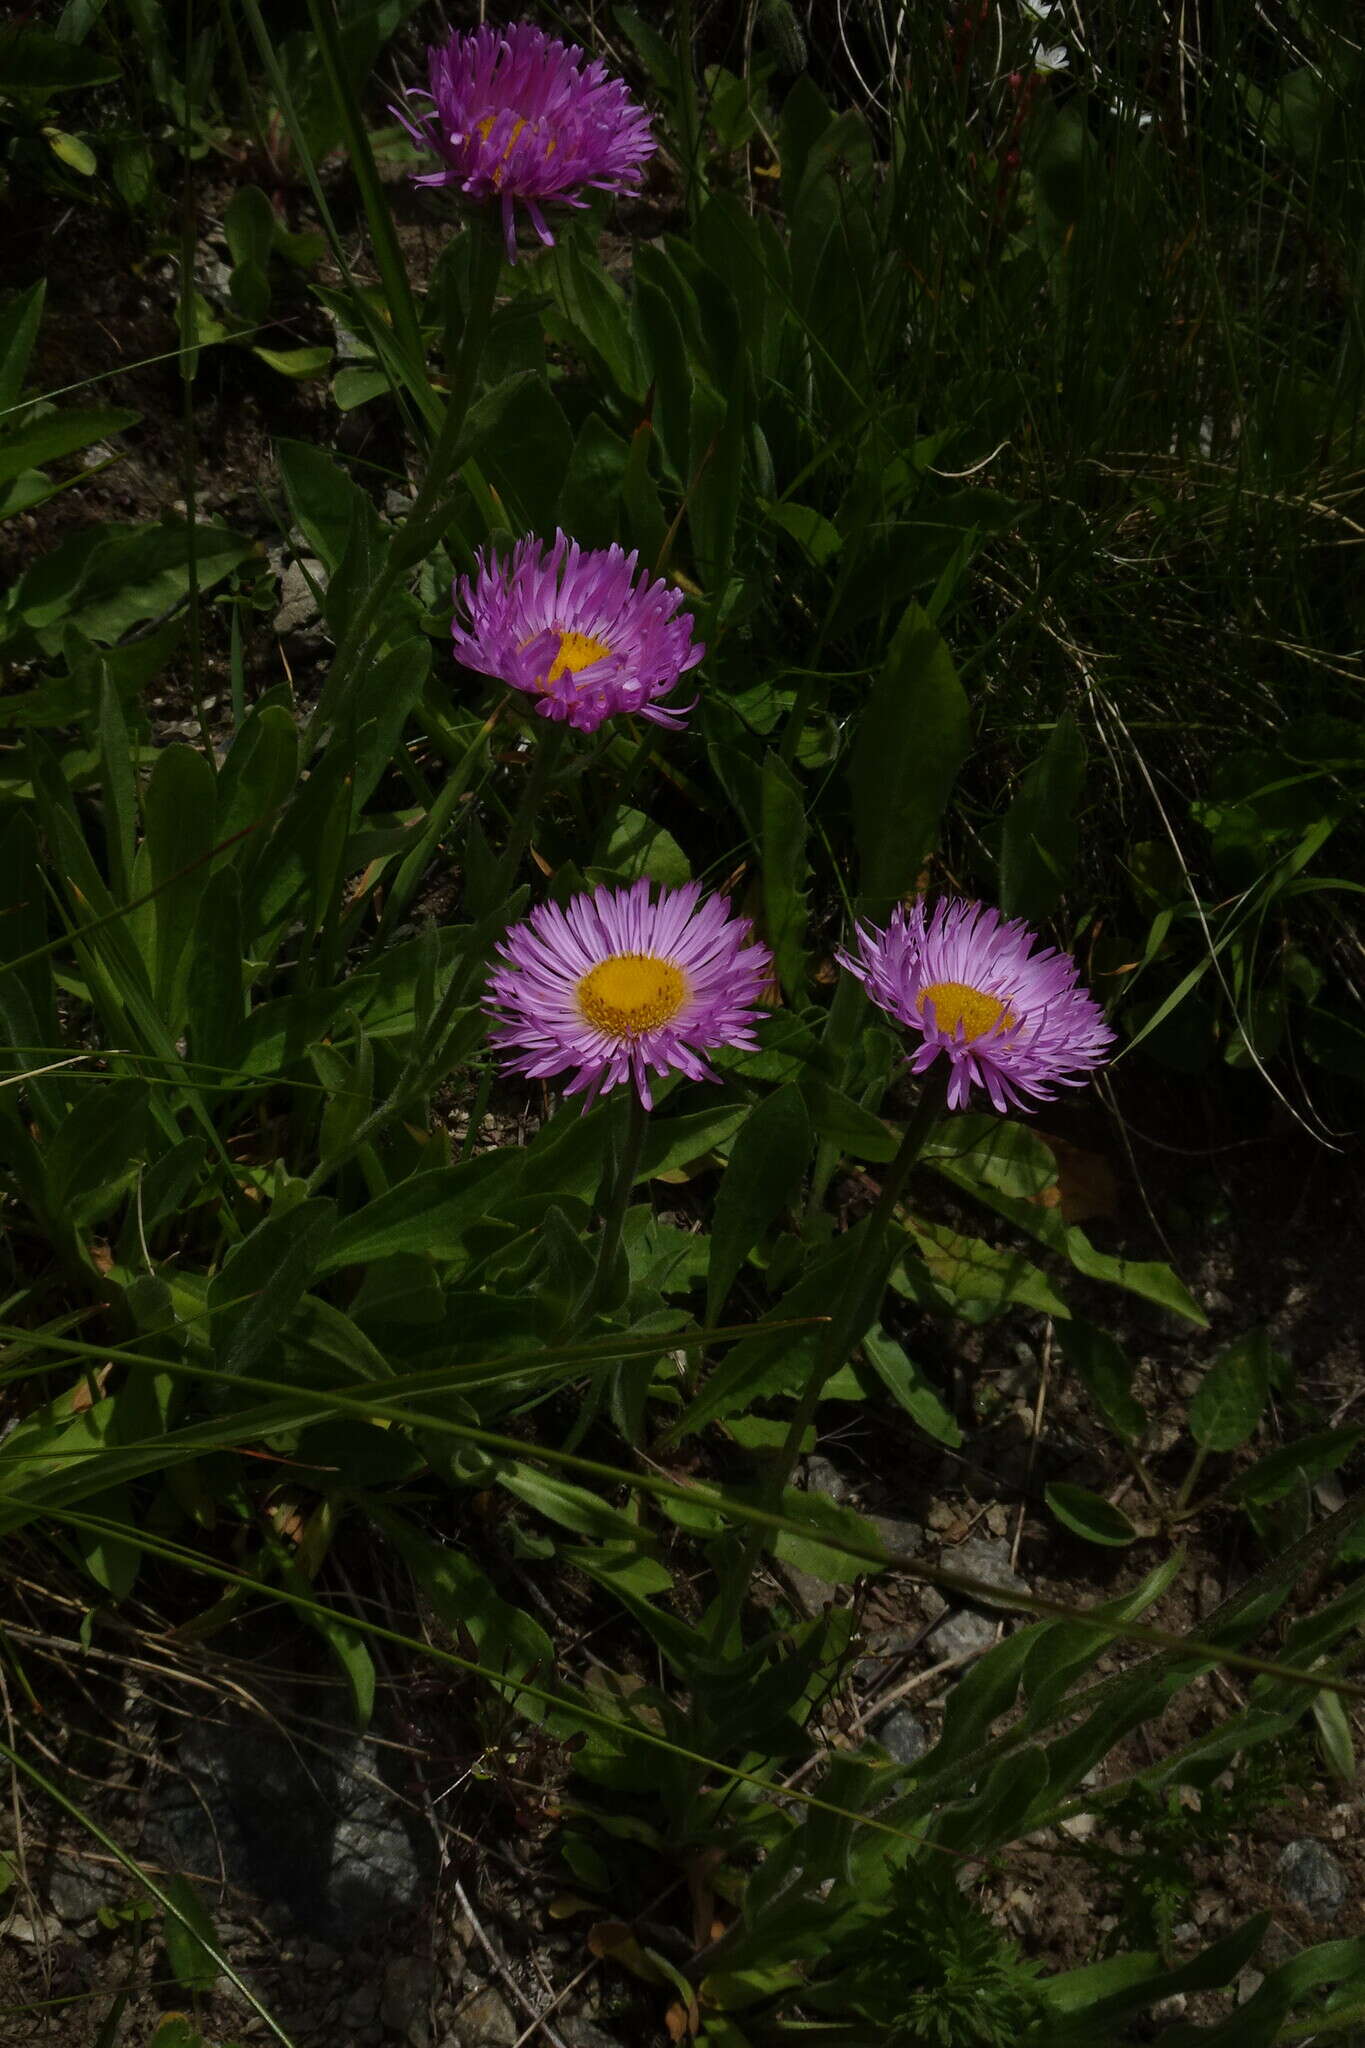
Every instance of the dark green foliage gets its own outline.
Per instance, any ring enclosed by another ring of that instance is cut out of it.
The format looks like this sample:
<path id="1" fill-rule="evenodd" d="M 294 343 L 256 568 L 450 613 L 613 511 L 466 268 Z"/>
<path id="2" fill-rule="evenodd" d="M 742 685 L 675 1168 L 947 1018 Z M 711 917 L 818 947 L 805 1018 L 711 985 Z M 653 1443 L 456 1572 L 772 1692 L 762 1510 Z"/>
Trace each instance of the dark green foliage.
<path id="1" fill-rule="evenodd" d="M 903 1038 L 834 964 L 852 924 L 922 892 L 979 895 L 1075 955 L 1124 1040 L 1120 1108 L 1161 1070 L 1199 1079 L 1231 1118 L 1278 1097 L 1338 1130 L 1358 1119 L 1365 1046 L 1355 994 L 1364 747 L 1359 705 L 1361 90 L 1359 53 L 1309 8 L 1245 40 L 1238 9 L 1205 8 L 1201 62 L 1174 69 L 1151 10 L 1102 11 L 1062 72 L 1036 68 L 1031 16 L 903 9 L 894 66 L 869 7 L 839 41 L 772 0 L 723 48 L 721 10 L 612 11 L 668 145 L 635 212 L 554 213 L 555 249 L 517 263 L 470 223 L 414 284 L 391 194 L 411 155 L 386 106 L 420 39 L 406 3 L 196 9 L 114 0 L 0 32 L 0 143 L 9 195 L 105 209 L 152 254 L 203 162 L 250 166 L 211 224 L 187 214 L 183 449 L 239 378 L 257 411 L 346 355 L 252 482 L 317 600 L 299 683 L 259 529 L 183 509 L 125 520 L 79 493 L 148 430 L 134 411 L 40 390 L 45 287 L 29 280 L 0 306 L 0 515 L 37 515 L 0 599 L 0 1173 L 7 1237 L 0 1531 L 76 1575 L 91 1631 L 135 1589 L 211 1628 L 269 1602 L 313 1631 L 360 1728 L 384 1721 L 418 1666 L 438 1674 L 480 1735 L 479 1783 L 525 1740 L 552 1747 L 556 1839 L 605 1918 L 714 1879 L 716 1928 L 692 1977 L 644 1921 L 631 1957 L 649 1994 L 689 2001 L 715 2048 L 822 2034 L 867 2048 L 1096 2048 L 1174 1993 L 1224 1995 L 1259 1949 L 1259 1921 L 1177 1956 L 1195 1860 L 1313 1766 L 1350 1782 L 1362 1589 L 1361 1425 L 1329 1408 L 1243 1305 L 1221 1336 L 1134 1201 L 1080 1208 L 1065 1109 L 943 1120 L 896 1204 L 886 1195 L 916 1092 Z M 1001 1639 L 953 1677 L 923 1756 L 906 1768 L 846 1714 L 858 1598 L 806 1600 L 908 1562 L 858 1510 L 791 1485 L 793 1455 L 849 1413 L 911 1476 L 991 1462 L 967 1365 L 1043 1328 L 1083 1463 L 1013 1468 L 1029 1531 L 1112 1576 L 1098 1604 L 991 1606 L 989 1584 L 948 1589 L 1002 1622 Z M 496 1075 L 480 993 L 498 941 L 530 905 L 640 878 L 728 892 L 775 954 L 758 1050 L 718 1054 L 719 1086 L 668 1077 L 647 1120 Z M 450 660 L 449 588 L 476 553 L 559 526 L 675 582 L 708 645 L 685 730 L 621 721 L 556 744 L 530 704 Z M 957 1879 L 1085 1811 L 1121 1924 L 1084 1968 L 1047 1975 Z M 1365 1982 L 1350 1941 L 1304 1950 L 1204 2039 L 1260 2048 Z M 1246 1581 L 1195 1626 L 1181 1547 L 1206 1514 Z M 217 1968 L 199 1895 L 174 1887 L 164 1939 L 172 1975 L 206 1996 Z M 1228 1659 L 1245 1693 L 1190 1724 L 1174 1736 L 1164 1710 Z M 228 257 L 211 303 L 194 265 L 210 226 Z M 765 1549 L 778 1586 L 747 1598 Z"/>
<path id="2" fill-rule="evenodd" d="M 888 2048 L 1010 2048 L 1039 2012 L 1038 1971 L 960 1889 L 948 1865 L 916 1861 L 899 1871 L 892 1881 L 885 1909 L 871 1925 L 847 1942 L 834 1975 L 818 1980 L 810 2001 L 818 2009 L 858 2013 L 878 2031 L 868 2037 Z"/>

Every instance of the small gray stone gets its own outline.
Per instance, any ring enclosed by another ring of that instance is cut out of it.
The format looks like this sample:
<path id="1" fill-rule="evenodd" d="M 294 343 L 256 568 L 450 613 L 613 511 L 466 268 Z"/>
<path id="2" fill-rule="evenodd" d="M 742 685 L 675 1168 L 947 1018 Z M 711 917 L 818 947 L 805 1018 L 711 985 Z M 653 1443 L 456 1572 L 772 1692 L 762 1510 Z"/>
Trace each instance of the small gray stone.
<path id="1" fill-rule="evenodd" d="M 372 362 L 373 354 L 370 343 L 360 338 L 340 320 L 333 316 L 336 335 L 337 357 L 343 363 Z"/>
<path id="2" fill-rule="evenodd" d="M 1013 1570 L 1010 1561 L 1010 1545 L 1006 1538 L 973 1537 L 945 1552 L 940 1560 L 944 1568 L 1000 1589 L 1023 1593 L 1028 1591 L 1025 1581 Z"/>
<path id="3" fill-rule="evenodd" d="M 874 1515 L 867 1518 L 892 1560 L 912 1558 L 922 1553 L 924 1548 L 924 1532 L 922 1526 L 915 1522 L 886 1516 Z"/>
<path id="4" fill-rule="evenodd" d="M 930 1744 L 928 1733 L 917 1717 L 907 1709 L 898 1709 L 889 1715 L 875 1731 L 876 1738 L 897 1762 L 906 1765 L 914 1764 L 928 1751 Z"/>
<path id="5" fill-rule="evenodd" d="M 127 1887 L 119 1874 L 82 1865 L 62 1864 L 53 1869 L 48 1888 L 48 1902 L 52 1911 L 61 1920 L 69 1924 L 79 1924 L 94 1919 L 101 1907 L 115 1902 Z"/>
<path id="6" fill-rule="evenodd" d="M 809 1616 L 817 1616 L 837 1600 L 837 1587 L 797 1567 L 783 1563 L 780 1567 L 781 1574 L 802 1610 Z"/>
<path id="7" fill-rule="evenodd" d="M 1010 1545 L 1006 1538 L 970 1537 L 956 1547 L 945 1550 L 940 1560 L 944 1568 L 987 1585 L 1020 1593 L 1028 1591 L 1025 1583 L 1010 1565 Z M 994 1644 L 1000 1617 L 965 1610 L 953 1613 L 935 1628 L 931 1642 L 936 1657 L 963 1657 L 983 1652 Z"/>
<path id="8" fill-rule="evenodd" d="M 455 2037 L 461 2048 L 513 2048 L 521 2030 L 507 2002 L 495 1988 L 487 1987 L 470 2000 L 457 2015 Z"/>
<path id="9" fill-rule="evenodd" d="M 0 1937 L 7 1937 L 21 1944 L 42 1947 L 59 1940 L 63 1933 L 62 1923 L 55 1915 L 42 1914 L 36 1922 L 24 1911 L 15 1911 L 6 1919 L 0 1921 Z"/>
<path id="10" fill-rule="evenodd" d="M 435 1968 L 428 1958 L 411 1956 L 395 1958 L 386 1966 L 380 2015 L 385 2027 L 411 2044 L 411 2048 L 425 2048 L 430 2036 L 428 2011 L 436 1980 Z"/>
<path id="11" fill-rule="evenodd" d="M 806 1491 L 820 1494 L 838 1503 L 846 1502 L 850 1497 L 852 1490 L 847 1480 L 830 1461 L 817 1453 L 807 1459 L 804 1467 Z"/>
<path id="12" fill-rule="evenodd" d="M 854 1669 L 854 1681 L 864 1693 L 885 1681 L 896 1659 L 905 1655 L 917 1645 L 922 1632 L 919 1627 L 897 1626 L 872 1636 Z"/>
<path id="13" fill-rule="evenodd" d="M 273 630 L 278 635 L 301 631 L 317 619 L 319 607 L 313 588 L 325 586 L 326 574 L 322 564 L 313 557 L 290 561 L 281 578 L 280 604 L 273 621 Z"/>
<path id="14" fill-rule="evenodd" d="M 318 1941 L 342 1942 L 413 1907 L 428 1877 L 426 1838 L 408 1836 L 401 1805 L 382 1777 L 382 1756 L 373 1744 L 339 1728 L 305 1754 L 257 1720 L 230 1714 L 219 1721 L 190 1722 L 177 1747 L 178 1776 L 163 1773 L 154 1783 L 141 1841 L 146 1858 L 170 1869 L 212 1871 L 222 1865 L 230 1882 L 260 1898 L 265 1925 L 287 1936 L 301 1929 Z"/>
<path id="15" fill-rule="evenodd" d="M 608 2033 L 589 2019 L 580 2016 L 570 2018 L 560 2023 L 558 2030 L 569 2048 L 623 2048 L 619 2037 Z"/>
<path id="16" fill-rule="evenodd" d="M 1348 1880 L 1336 1858 L 1322 1844 L 1311 1838 L 1301 1838 L 1289 1844 L 1278 1859 L 1276 1869 L 1286 1897 L 1319 1921 L 1331 1921 L 1340 1911 L 1349 1896 Z"/>
<path id="17" fill-rule="evenodd" d="M 381 2002 L 382 1992 L 380 1984 L 374 1981 L 368 1981 L 352 1988 L 344 1999 L 340 2015 L 342 2024 L 348 2028 L 355 2029 L 366 2027 L 377 2019 Z"/>
<path id="18" fill-rule="evenodd" d="M 965 1609 L 950 1615 L 935 1627 L 930 1642 L 936 1659 L 961 1658 L 982 1653 L 995 1644 L 997 1623 L 983 1615 Z"/>

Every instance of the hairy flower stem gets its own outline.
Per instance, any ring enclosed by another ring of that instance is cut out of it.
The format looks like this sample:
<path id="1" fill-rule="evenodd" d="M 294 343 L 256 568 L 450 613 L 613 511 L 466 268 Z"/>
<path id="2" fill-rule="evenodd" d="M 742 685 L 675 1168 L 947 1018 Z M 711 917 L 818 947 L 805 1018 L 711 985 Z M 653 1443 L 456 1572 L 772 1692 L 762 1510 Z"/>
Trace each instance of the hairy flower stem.
<path id="1" fill-rule="evenodd" d="M 549 721 L 537 721 L 536 741 L 523 788 L 491 886 L 489 909 L 507 896 L 514 884 L 522 855 L 530 842 L 536 819 L 561 751 L 564 737 L 564 725 Z"/>
<path id="2" fill-rule="evenodd" d="M 574 1319 L 575 1328 L 582 1328 L 596 1312 L 609 1291 L 621 1244 L 624 1222 L 637 1174 L 650 1117 L 633 1084 L 628 1089 L 628 1119 L 614 1185 L 604 1214 L 595 1270 Z"/>
<path id="3" fill-rule="evenodd" d="M 765 1512 L 778 1513 L 804 1440 L 827 1384 L 846 1361 L 862 1332 L 884 1284 L 884 1250 L 897 1206 L 908 1178 L 946 1106 L 947 1074 L 942 1061 L 926 1078 L 897 1152 L 886 1172 L 878 1200 L 867 1225 L 860 1255 L 832 1309 L 814 1369 L 797 1404 L 779 1452 L 765 1476 L 760 1503 Z M 724 1651 L 734 1631 L 767 1538 L 765 1526 L 754 1523 L 746 1537 L 742 1553 L 721 1589 L 713 1635 L 715 1649 Z"/>
<path id="4" fill-rule="evenodd" d="M 360 676 L 385 604 L 402 574 L 422 561 L 440 538 L 449 517 L 449 503 L 441 498 L 454 468 L 491 321 L 502 262 L 502 249 L 491 222 L 474 220 L 468 230 L 472 238 L 468 305 L 444 416 L 426 463 L 423 479 L 407 519 L 390 544 L 383 565 L 340 642 L 324 692 L 304 734 L 306 743 L 314 743 L 324 724 L 335 723 L 342 706 Z"/>

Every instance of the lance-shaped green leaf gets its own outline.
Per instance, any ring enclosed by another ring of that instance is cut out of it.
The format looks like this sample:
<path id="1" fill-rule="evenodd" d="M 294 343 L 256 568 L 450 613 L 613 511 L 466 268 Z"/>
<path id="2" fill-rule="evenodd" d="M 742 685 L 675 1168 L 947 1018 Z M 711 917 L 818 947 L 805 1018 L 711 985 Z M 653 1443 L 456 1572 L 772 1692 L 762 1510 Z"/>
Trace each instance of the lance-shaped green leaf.
<path id="1" fill-rule="evenodd" d="M 1224 1352 L 1204 1377 L 1190 1404 L 1189 1425 L 1196 1442 L 1206 1451 L 1225 1452 L 1238 1448 L 1252 1436 L 1259 1422 L 1269 1394 L 1272 1353 L 1267 1332 L 1262 1327 L 1248 1332 Z"/>
<path id="2" fill-rule="evenodd" d="M 459 1256 L 465 1232 L 511 1192 L 521 1176 L 523 1160 L 518 1153 L 492 1152 L 454 1166 L 414 1175 L 350 1216 L 333 1235 L 320 1270 L 325 1271 L 406 1252 L 418 1252 L 441 1260 Z"/>
<path id="3" fill-rule="evenodd" d="M 1135 1442 L 1147 1427 L 1147 1414 L 1131 1393 L 1132 1365 L 1121 1345 L 1109 1333 L 1077 1317 L 1056 1323 L 1056 1334 L 1067 1363 L 1074 1369 L 1107 1422 L 1124 1438 Z"/>
<path id="4" fill-rule="evenodd" d="M 335 1206 L 331 1201 L 311 1200 L 267 1219 L 234 1249 L 209 1285 L 208 1302 L 213 1315 L 213 1336 L 218 1364 L 223 1372 L 247 1371 L 265 1355 L 309 1284 L 320 1273 L 326 1248 L 335 1226 Z"/>
<path id="5" fill-rule="evenodd" d="M 1078 845 L 1078 806 L 1085 765 L 1084 747 L 1077 724 L 1069 711 L 1057 722 L 1042 753 L 1028 771 L 1004 819 L 1000 864 L 1000 904 L 1006 915 L 1037 923 L 1053 911 L 1069 878 Z"/>
<path id="6" fill-rule="evenodd" d="M 804 1102 L 796 1085 L 788 1083 L 763 1100 L 751 1114 L 736 1138 L 715 1204 L 707 1287 L 706 1321 L 713 1323 L 745 1258 L 796 1196 L 810 1151 L 811 1131 Z"/>
<path id="7" fill-rule="evenodd" d="M 200 904 L 212 872 L 206 857 L 214 845 L 216 796 L 214 771 L 203 754 L 185 745 L 173 745 L 160 751 L 144 799 L 147 846 L 151 867 L 156 935 L 154 994 L 161 1016 L 174 1030 L 183 1020 L 184 997 Z"/>
<path id="8" fill-rule="evenodd" d="M 1137 1530 L 1124 1512 L 1089 1490 L 1070 1483 L 1058 1482 L 1046 1487 L 1047 1503 L 1058 1520 L 1085 1540 L 1105 1547 L 1123 1547 L 1136 1540 Z"/>
<path id="9" fill-rule="evenodd" d="M 913 890 L 970 742 L 969 706 L 946 645 L 919 605 L 911 604 L 904 614 L 885 663 L 863 711 L 850 767 L 855 836 L 861 864 L 859 904 L 864 913 L 882 919 L 896 898 Z"/>
<path id="10" fill-rule="evenodd" d="M 49 1212 L 56 1224 L 81 1229 L 113 1209 L 145 1148 L 149 1091 L 143 1080 L 121 1078 L 91 1086 L 62 1124 L 44 1154 Z"/>
<path id="11" fill-rule="evenodd" d="M 806 966 L 804 939 L 807 920 L 806 891 L 810 871 L 806 853 L 807 821 L 801 789 L 790 768 L 771 750 L 764 758 L 761 782 L 761 850 L 764 933 L 773 953 L 779 979 L 789 998 L 798 998 L 805 982 Z"/>

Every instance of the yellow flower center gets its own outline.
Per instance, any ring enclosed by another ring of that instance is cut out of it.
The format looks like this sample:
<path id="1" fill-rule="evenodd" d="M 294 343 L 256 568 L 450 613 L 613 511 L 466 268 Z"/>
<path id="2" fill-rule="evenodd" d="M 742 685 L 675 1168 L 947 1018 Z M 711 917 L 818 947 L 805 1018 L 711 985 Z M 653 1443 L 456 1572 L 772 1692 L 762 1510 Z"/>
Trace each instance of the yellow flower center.
<path id="1" fill-rule="evenodd" d="M 610 957 L 594 966 L 577 984 L 577 1001 L 584 1018 L 598 1029 L 618 1037 L 632 1037 L 673 1020 L 687 999 L 687 983 L 681 970 L 675 964 L 653 955 L 633 953 Z"/>
<path id="2" fill-rule="evenodd" d="M 547 682 L 557 682 L 565 673 L 574 674 L 611 654 L 612 650 L 607 644 L 591 636 L 572 630 L 560 630 L 560 646 L 554 661 L 548 672 Z"/>
<path id="3" fill-rule="evenodd" d="M 504 163 L 510 155 L 513 147 L 527 124 L 524 117 L 514 117 L 513 125 L 502 154 Z M 481 118 L 475 125 L 482 139 L 486 142 L 498 116 L 491 113 Z M 547 157 L 556 150 L 556 141 L 553 136 L 546 140 L 545 153 Z M 494 187 L 500 189 L 504 173 L 500 169 L 493 174 Z"/>
<path id="4" fill-rule="evenodd" d="M 931 984 L 919 994 L 916 1007 L 922 1016 L 928 1004 L 932 1003 L 938 1029 L 955 1037 L 960 1027 L 967 1041 L 973 1041 L 991 1031 L 999 1024 L 1011 1025 L 1016 1021 L 1004 1001 L 955 980 Z"/>
<path id="5" fill-rule="evenodd" d="M 522 117 L 515 117 L 511 133 L 504 151 L 504 157 L 509 154 L 518 137 L 527 124 Z M 498 116 L 492 112 L 475 123 L 482 139 L 486 142 Z"/>

